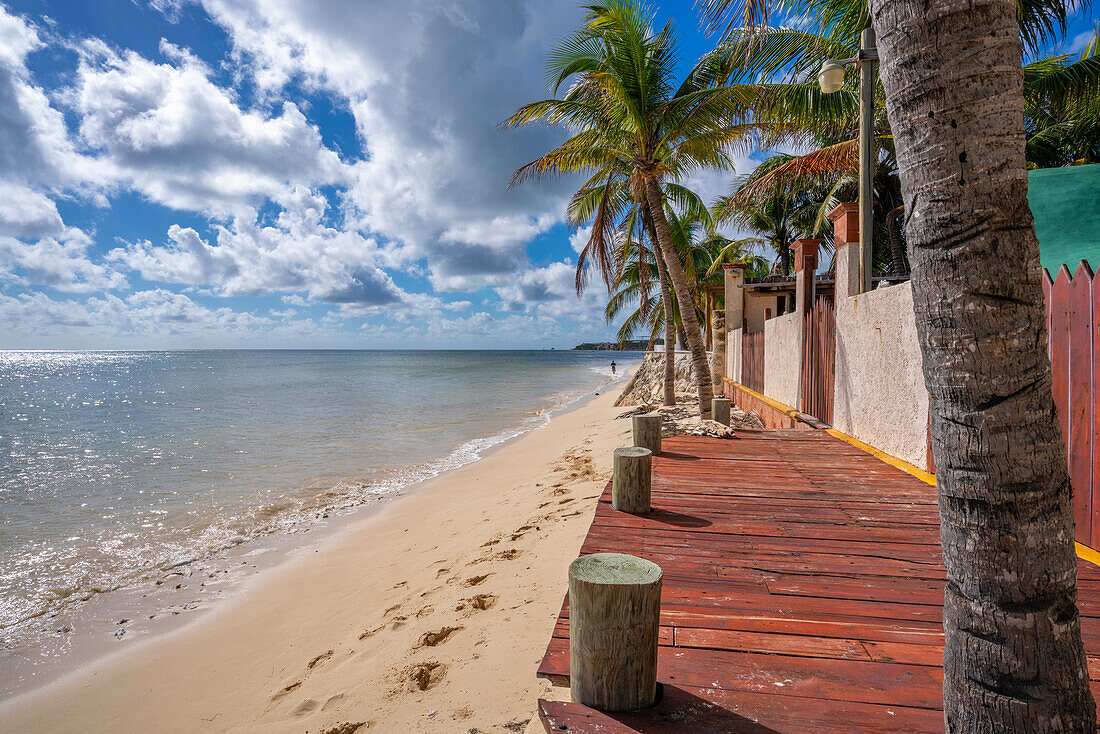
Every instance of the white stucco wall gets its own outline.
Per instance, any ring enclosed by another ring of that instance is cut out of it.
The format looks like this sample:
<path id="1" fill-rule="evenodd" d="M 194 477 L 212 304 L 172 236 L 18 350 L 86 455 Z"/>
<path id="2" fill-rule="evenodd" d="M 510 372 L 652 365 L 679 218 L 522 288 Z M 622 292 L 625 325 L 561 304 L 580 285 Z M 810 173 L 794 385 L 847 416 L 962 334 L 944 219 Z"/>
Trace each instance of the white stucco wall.
<path id="1" fill-rule="evenodd" d="M 745 294 L 744 309 L 744 318 L 747 322 L 748 332 L 753 333 L 763 330 L 765 322 L 768 318 L 768 312 L 770 309 L 770 317 L 774 318 L 778 313 L 778 299 L 775 293 L 769 293 L 764 296 L 752 290 L 747 290 Z"/>
<path id="2" fill-rule="evenodd" d="M 792 407 L 798 408 L 801 356 L 801 345 L 802 325 L 798 314 L 790 313 L 766 321 L 764 325 L 765 360 L 764 373 L 764 392 L 767 396 Z"/>
<path id="3" fill-rule="evenodd" d="M 911 286 L 905 283 L 837 300 L 835 370 L 833 426 L 843 432 L 921 468 L 927 469 L 927 434 L 929 402 L 923 379 L 921 355 L 917 340 Z"/>
<path id="4" fill-rule="evenodd" d="M 727 335 L 727 353 L 726 376 L 735 381 L 741 382 L 742 335 L 742 329 L 738 328 Z"/>

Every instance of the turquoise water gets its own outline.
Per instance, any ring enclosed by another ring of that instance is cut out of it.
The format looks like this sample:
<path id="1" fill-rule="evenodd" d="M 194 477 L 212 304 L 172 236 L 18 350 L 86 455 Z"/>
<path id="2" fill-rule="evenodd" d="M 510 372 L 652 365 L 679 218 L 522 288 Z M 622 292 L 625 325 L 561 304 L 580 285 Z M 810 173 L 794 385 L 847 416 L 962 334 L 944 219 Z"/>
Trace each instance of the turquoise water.
<path id="1" fill-rule="evenodd" d="M 610 360 L 635 361 L 640 355 L 559 351 L 208 351 L 168 352 L 6 352 L 0 352 L 0 642 L 10 645 L 45 616 L 103 592 L 147 580 L 169 568 L 385 495 L 409 484 L 475 460 L 485 449 L 546 422 L 549 412 L 602 388 L 610 379 Z"/>

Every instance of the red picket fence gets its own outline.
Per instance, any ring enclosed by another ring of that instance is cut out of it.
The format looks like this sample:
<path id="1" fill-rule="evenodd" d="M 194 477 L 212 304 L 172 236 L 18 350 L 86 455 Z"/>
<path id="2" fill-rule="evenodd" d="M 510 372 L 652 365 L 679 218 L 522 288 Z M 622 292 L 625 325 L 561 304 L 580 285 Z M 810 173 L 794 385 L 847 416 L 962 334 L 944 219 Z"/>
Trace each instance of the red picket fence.
<path id="1" fill-rule="evenodd" d="M 1049 351 L 1053 375 L 1053 391 L 1058 417 L 1066 444 L 1072 487 L 1077 541 L 1095 548 L 1100 546 L 1100 460 L 1100 411 L 1097 406 L 1100 399 L 1100 340 L 1094 336 L 1100 324 L 1100 286 L 1088 264 L 1082 260 L 1073 276 L 1063 264 L 1053 281 L 1044 269 L 1043 285 L 1046 304 Z"/>
<path id="2" fill-rule="evenodd" d="M 764 331 L 752 333 L 743 333 L 742 342 L 741 383 L 752 390 L 762 393 L 764 389 Z"/>
<path id="3" fill-rule="evenodd" d="M 832 294 L 820 294 L 814 300 L 813 306 L 803 317 L 803 349 L 801 375 L 801 390 L 803 398 L 802 411 L 827 424 L 831 424 L 833 419 L 833 403 L 835 364 L 835 302 Z"/>

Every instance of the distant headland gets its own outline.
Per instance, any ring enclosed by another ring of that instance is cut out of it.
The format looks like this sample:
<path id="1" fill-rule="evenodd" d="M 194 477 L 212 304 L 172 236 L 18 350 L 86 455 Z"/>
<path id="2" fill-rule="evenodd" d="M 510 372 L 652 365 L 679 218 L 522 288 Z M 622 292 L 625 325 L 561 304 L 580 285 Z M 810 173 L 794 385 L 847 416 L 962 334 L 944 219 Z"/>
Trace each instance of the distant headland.
<path id="1" fill-rule="evenodd" d="M 572 348 L 573 351 L 646 351 L 650 344 L 648 340 L 633 340 L 620 343 L 616 342 L 607 342 L 585 343 L 580 344 Z M 658 346 L 663 345 L 663 341 L 657 340 L 653 342 L 653 346 Z"/>

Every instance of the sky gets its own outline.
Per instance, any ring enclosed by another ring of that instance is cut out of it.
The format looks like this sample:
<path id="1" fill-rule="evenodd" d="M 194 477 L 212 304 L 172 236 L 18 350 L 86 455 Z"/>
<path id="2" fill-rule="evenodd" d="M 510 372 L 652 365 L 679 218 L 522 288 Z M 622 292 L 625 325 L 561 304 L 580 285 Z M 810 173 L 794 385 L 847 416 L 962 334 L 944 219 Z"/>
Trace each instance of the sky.
<path id="1" fill-rule="evenodd" d="M 522 104 L 548 96 L 541 76 L 548 50 L 583 17 L 577 0 L 0 0 L 0 348 L 99 349 L 231 348 L 567 348 L 579 342 L 612 339 L 617 326 L 602 318 L 606 294 L 596 283 L 579 299 L 572 286 L 577 254 L 586 234 L 567 225 L 564 211 L 574 180 L 506 187 L 513 171 L 561 142 L 562 132 L 539 128 L 504 130 L 498 124 Z M 685 65 L 714 46 L 702 32 L 692 0 L 667 0 L 656 9 L 678 29 Z M 704 174 L 687 183 L 709 200 L 727 189 L 734 173 Z M 1076 16 L 1065 44 L 1083 45 L 1092 25 Z M 763 156 L 745 153 L 737 159 L 737 175 L 750 172 Z"/>

